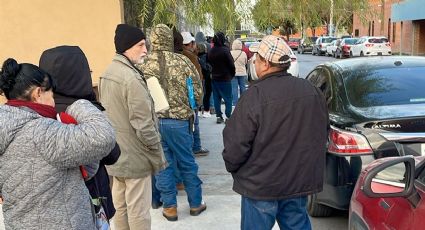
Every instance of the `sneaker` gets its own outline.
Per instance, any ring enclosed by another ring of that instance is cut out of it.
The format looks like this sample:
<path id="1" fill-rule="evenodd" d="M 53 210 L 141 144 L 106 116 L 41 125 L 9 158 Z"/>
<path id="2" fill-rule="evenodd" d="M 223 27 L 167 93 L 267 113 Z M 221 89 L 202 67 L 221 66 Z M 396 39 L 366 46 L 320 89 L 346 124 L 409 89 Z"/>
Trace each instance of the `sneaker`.
<path id="1" fill-rule="evenodd" d="M 194 152 L 194 154 L 196 157 L 201 156 L 207 156 L 209 154 L 209 150 L 205 148 L 201 147 L 201 149 L 197 151 Z"/>
<path id="2" fill-rule="evenodd" d="M 195 208 L 190 208 L 190 215 L 192 216 L 196 216 L 200 215 L 203 211 L 205 211 L 207 207 L 205 202 L 203 200 L 201 204 L 199 207 Z"/>
<path id="3" fill-rule="evenodd" d="M 176 221 L 178 220 L 177 209 L 176 207 L 172 207 L 168 208 L 163 208 L 163 216 L 169 221 Z"/>
<path id="4" fill-rule="evenodd" d="M 207 118 L 211 117 L 211 115 L 210 111 L 204 111 L 202 116 L 205 118 Z"/>
<path id="5" fill-rule="evenodd" d="M 221 117 L 217 117 L 217 119 L 216 123 L 219 124 L 223 123 L 224 121 L 225 120 Z"/>
<path id="6" fill-rule="evenodd" d="M 202 117 L 202 112 L 200 111 L 198 111 L 198 117 Z"/>

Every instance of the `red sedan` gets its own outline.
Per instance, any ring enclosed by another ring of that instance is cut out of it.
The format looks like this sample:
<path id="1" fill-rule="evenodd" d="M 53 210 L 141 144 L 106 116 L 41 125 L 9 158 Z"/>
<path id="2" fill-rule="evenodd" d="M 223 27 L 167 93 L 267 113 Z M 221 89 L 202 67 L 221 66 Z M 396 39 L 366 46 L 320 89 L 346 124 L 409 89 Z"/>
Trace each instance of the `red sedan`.
<path id="1" fill-rule="evenodd" d="M 302 39 L 298 38 L 290 38 L 288 42 L 287 43 L 292 50 L 296 50 L 298 47 L 300 43 L 300 40 Z"/>
<path id="2" fill-rule="evenodd" d="M 351 199 L 349 217 L 349 229 L 353 230 L 382 229 L 425 229 L 425 157 L 419 157 L 405 156 L 403 157 L 390 157 L 377 160 L 368 165 L 360 175 L 356 185 Z"/>

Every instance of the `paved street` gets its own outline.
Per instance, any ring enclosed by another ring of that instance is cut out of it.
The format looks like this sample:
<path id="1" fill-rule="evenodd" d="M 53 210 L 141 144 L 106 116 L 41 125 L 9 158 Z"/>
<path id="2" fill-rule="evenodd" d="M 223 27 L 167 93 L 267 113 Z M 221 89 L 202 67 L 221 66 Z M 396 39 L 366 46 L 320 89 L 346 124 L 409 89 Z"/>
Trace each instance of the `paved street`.
<path id="1" fill-rule="evenodd" d="M 215 117 L 200 119 L 201 135 L 203 146 L 207 148 L 211 151 L 208 156 L 197 158 L 200 170 L 199 171 L 200 176 L 204 183 L 203 186 L 204 199 L 208 206 L 207 210 L 198 217 L 193 217 L 189 215 L 189 209 L 184 192 L 180 192 L 178 197 L 179 219 L 177 222 L 169 222 L 161 215 L 161 209 L 152 210 L 152 229 L 171 229 L 175 230 L 198 229 L 208 230 L 213 229 L 228 230 L 239 229 L 240 215 L 240 196 L 232 191 L 232 178 L 230 174 L 226 172 L 221 154 L 223 148 L 222 137 L 221 133 L 224 125 L 215 124 Z M 326 218 L 311 218 L 314 230 L 342 230 L 347 229 L 347 224 L 348 220 L 346 212 L 339 212 L 334 217 Z M 313 56 L 309 54 L 299 55 L 298 58 L 300 69 L 300 76 L 305 77 L 316 65 L 330 60 L 334 60 L 333 58 Z M 0 214 L 0 230 L 4 229 L 1 219 L 2 217 Z M 279 229 L 276 223 L 274 229 Z"/>

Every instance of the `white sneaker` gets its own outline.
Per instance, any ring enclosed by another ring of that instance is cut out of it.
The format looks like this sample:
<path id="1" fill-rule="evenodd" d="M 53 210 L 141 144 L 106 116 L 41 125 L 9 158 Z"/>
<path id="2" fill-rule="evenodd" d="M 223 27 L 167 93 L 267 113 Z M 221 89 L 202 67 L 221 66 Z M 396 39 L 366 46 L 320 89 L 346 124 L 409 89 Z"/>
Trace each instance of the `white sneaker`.
<path id="1" fill-rule="evenodd" d="M 211 115 L 209 111 L 204 111 L 203 113 L 203 117 L 206 118 L 212 117 L 211 116 Z"/>
<path id="2" fill-rule="evenodd" d="M 201 117 L 202 116 L 202 112 L 200 111 L 198 111 L 198 117 Z"/>

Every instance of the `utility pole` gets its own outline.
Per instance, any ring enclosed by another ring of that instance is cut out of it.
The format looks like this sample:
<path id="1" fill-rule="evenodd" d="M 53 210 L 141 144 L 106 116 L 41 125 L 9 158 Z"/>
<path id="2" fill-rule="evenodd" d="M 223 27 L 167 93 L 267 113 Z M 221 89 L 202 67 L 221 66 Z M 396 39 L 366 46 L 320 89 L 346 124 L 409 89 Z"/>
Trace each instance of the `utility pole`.
<path id="1" fill-rule="evenodd" d="M 329 29 L 329 33 L 328 31 L 329 36 L 331 36 L 332 38 L 333 34 L 333 17 L 334 11 L 333 13 L 334 7 L 334 0 L 330 0 L 331 5 L 330 10 L 330 14 Z"/>

